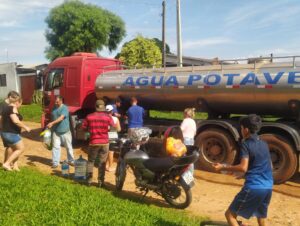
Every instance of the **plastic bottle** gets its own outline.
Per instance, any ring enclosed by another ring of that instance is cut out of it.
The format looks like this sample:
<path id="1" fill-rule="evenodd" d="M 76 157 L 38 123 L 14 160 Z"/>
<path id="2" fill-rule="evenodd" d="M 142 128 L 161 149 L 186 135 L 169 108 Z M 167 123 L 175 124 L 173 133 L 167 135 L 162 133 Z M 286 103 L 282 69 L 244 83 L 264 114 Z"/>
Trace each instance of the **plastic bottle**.
<path id="1" fill-rule="evenodd" d="M 232 175 L 232 171 L 223 170 L 219 172 L 221 172 L 221 174 Z M 227 164 L 223 164 L 223 165 L 226 169 L 227 166 L 231 166 Z"/>
<path id="2" fill-rule="evenodd" d="M 87 171 L 87 160 L 85 160 L 82 156 L 81 154 L 80 156 L 75 162 L 75 168 L 74 179 L 77 180 L 84 180 L 86 179 Z"/>
<path id="3" fill-rule="evenodd" d="M 43 137 L 43 142 L 49 151 L 50 150 L 52 149 L 52 142 L 51 131 L 48 129 L 47 129 L 42 133 L 44 134 Z"/>
<path id="4" fill-rule="evenodd" d="M 61 166 L 62 174 L 64 177 L 68 177 L 69 175 L 69 166 L 66 160 L 64 160 Z"/>

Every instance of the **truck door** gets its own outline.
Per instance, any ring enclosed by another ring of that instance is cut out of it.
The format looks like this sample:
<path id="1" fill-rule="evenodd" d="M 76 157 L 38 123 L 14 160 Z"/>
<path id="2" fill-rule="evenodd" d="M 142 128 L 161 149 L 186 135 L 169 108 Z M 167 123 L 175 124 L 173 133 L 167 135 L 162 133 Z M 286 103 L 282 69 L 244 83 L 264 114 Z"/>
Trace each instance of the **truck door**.
<path id="1" fill-rule="evenodd" d="M 64 97 L 68 106 L 80 107 L 80 72 L 78 67 L 69 67 L 67 73 L 65 89 Z"/>
<path id="2" fill-rule="evenodd" d="M 87 60 L 85 65 L 84 66 L 84 75 L 82 79 L 83 83 L 82 98 L 82 108 L 87 109 L 94 109 L 94 107 L 96 99 L 94 90 L 95 88 L 95 81 L 98 74 L 97 73 L 95 70 L 96 65 L 95 65 L 93 61 Z"/>
<path id="3" fill-rule="evenodd" d="M 43 97 L 43 109 L 44 113 L 43 113 L 41 121 L 42 123 L 42 127 L 43 127 L 48 124 L 51 118 L 51 111 L 54 105 L 56 95 L 61 95 L 60 90 L 63 85 L 65 68 L 51 68 L 45 77 L 45 83 Z"/>

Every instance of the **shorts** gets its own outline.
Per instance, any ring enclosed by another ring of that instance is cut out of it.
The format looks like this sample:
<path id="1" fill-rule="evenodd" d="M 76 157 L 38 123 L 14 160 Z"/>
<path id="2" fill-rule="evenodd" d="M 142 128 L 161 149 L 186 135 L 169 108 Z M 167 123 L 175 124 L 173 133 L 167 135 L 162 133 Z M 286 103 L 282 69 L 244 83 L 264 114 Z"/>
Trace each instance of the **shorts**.
<path id="1" fill-rule="evenodd" d="M 187 145 L 194 145 L 194 139 L 193 138 L 185 137 L 184 138 L 184 144 Z"/>
<path id="2" fill-rule="evenodd" d="M 8 147 L 16 144 L 21 141 L 21 136 L 19 134 L 7 132 L 2 132 L 1 135 L 1 137 L 3 141 L 4 147 Z"/>
<path id="3" fill-rule="evenodd" d="M 7 143 L 5 141 L 2 135 L 2 132 L 0 132 L 1 137 L 3 144 L 3 145 L 5 148 L 9 147 Z"/>
<path id="4" fill-rule="evenodd" d="M 272 193 L 272 189 L 253 189 L 245 188 L 243 187 L 242 189 L 236 196 L 229 207 L 229 210 L 239 216 L 241 216 L 247 219 L 248 219 L 253 216 L 260 218 L 266 218 L 267 216 L 268 207 L 271 199 Z"/>

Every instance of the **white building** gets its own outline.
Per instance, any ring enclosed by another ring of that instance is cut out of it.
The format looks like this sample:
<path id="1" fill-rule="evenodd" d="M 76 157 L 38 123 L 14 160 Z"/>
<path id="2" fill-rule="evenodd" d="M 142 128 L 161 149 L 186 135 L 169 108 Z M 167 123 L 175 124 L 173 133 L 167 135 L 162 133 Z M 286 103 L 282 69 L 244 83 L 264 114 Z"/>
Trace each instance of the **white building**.
<path id="1" fill-rule="evenodd" d="M 19 79 L 17 75 L 16 66 L 18 65 L 15 63 L 2 63 L 4 64 L 0 64 L 0 99 L 5 99 L 9 91 L 13 90 L 19 92 L 20 92 Z"/>

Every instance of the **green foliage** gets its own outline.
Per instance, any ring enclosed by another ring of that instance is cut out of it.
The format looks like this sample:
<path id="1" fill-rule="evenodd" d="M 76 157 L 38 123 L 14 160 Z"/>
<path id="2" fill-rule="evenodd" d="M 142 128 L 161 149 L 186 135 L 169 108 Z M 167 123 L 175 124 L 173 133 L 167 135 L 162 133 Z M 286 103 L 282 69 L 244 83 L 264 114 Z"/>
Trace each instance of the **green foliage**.
<path id="1" fill-rule="evenodd" d="M 22 168 L 21 172 L 16 173 L 4 171 L 0 168 L 0 195 L 1 199 L 0 206 L 0 225 L 4 226 L 9 225 L 123 225 L 133 225 L 137 226 L 152 225 L 170 226 L 189 225 L 200 225 L 202 218 L 188 215 L 183 211 L 163 208 L 125 199 L 117 196 L 112 192 L 94 187 L 87 187 L 73 182 L 69 180 L 43 174 L 30 168 Z"/>
<path id="2" fill-rule="evenodd" d="M 150 113 L 150 117 L 155 118 L 173 119 L 176 120 L 183 120 L 183 112 L 173 111 L 161 111 L 151 110 Z M 202 113 L 196 112 L 195 117 L 195 119 L 207 119 L 207 113 Z"/>
<path id="3" fill-rule="evenodd" d="M 157 38 L 154 38 L 151 40 L 155 41 L 156 45 L 160 48 L 161 52 L 163 52 L 163 44 L 161 40 Z M 170 48 L 168 44 L 166 42 L 166 54 L 170 54 L 171 52 L 170 53 Z"/>
<path id="4" fill-rule="evenodd" d="M 23 116 L 25 121 L 40 122 L 42 112 L 42 108 L 40 104 L 33 104 L 29 105 L 25 105 L 21 106 L 20 110 L 19 110 L 22 115 Z M 175 111 L 164 111 L 150 110 L 150 116 L 151 118 L 155 118 L 179 120 L 183 120 L 183 112 Z M 269 115 L 267 116 L 262 116 L 264 121 L 269 121 L 274 122 L 281 118 Z M 208 116 L 207 113 L 196 112 L 195 119 L 207 119 Z M 231 114 L 230 117 L 233 118 L 239 117 L 244 115 L 235 114 Z"/>
<path id="5" fill-rule="evenodd" d="M 75 52 L 96 52 L 106 46 L 111 51 L 117 48 L 117 46 L 125 35 L 125 25 L 121 18 L 108 11 L 101 8 L 95 5 L 89 4 L 85 4 L 76 0 L 69 1 L 66 1 L 62 4 L 52 9 L 45 21 L 49 27 L 46 31 L 46 38 L 50 45 L 50 46 L 46 48 L 45 52 L 48 59 L 52 60 L 58 57 L 70 55 Z"/>
<path id="6" fill-rule="evenodd" d="M 152 39 L 145 38 L 139 35 L 134 39 L 129 42 L 125 43 L 122 48 L 119 59 L 123 61 L 126 66 L 135 67 L 139 68 L 142 67 L 153 67 L 151 66 L 159 67 L 161 66 L 162 56 L 160 49 Z"/>
<path id="7" fill-rule="evenodd" d="M 38 124 L 41 120 L 42 110 L 42 108 L 40 104 L 32 104 L 30 105 L 22 105 L 19 110 L 19 111 L 23 117 L 23 120 L 26 121 L 37 122 Z"/>
<path id="8" fill-rule="evenodd" d="M 32 103 L 41 105 L 42 103 L 43 92 L 39 90 L 35 90 L 32 97 Z"/>

